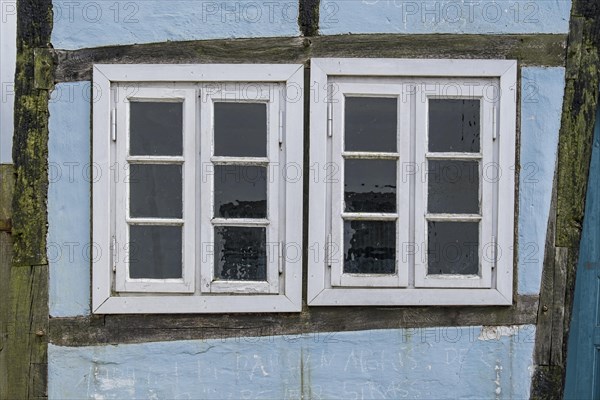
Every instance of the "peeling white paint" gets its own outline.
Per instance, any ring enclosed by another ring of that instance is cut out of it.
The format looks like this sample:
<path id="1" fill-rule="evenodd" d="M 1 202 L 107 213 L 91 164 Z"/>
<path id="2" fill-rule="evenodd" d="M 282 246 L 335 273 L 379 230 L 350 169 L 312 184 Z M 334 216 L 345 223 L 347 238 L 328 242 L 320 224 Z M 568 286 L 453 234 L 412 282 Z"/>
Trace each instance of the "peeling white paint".
<path id="1" fill-rule="evenodd" d="M 502 337 L 509 337 L 513 336 L 518 335 L 519 331 L 519 326 L 515 325 L 510 326 L 483 326 L 477 340 L 489 341 L 487 340 L 498 340 Z"/>

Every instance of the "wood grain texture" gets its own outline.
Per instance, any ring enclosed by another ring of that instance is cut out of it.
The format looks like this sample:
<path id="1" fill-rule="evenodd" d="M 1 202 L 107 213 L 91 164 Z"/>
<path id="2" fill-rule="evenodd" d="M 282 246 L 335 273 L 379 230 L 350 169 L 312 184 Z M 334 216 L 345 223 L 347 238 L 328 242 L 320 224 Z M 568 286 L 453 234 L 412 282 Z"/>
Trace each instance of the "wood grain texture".
<path id="1" fill-rule="evenodd" d="M 546 238 L 544 249 L 543 271 L 542 276 L 536 332 L 536 344 L 534 354 L 534 362 L 538 365 L 550 365 L 550 356 L 552 351 L 553 317 L 555 307 L 562 307 L 564 297 L 564 293 L 557 295 L 554 290 L 556 274 L 554 265 L 556 252 L 554 247 L 556 223 L 556 174 L 555 174 Z"/>
<path id="2" fill-rule="evenodd" d="M 8 372 L 10 363 L 8 357 L 8 328 L 9 298 L 10 282 L 8 278 L 10 275 L 12 255 L 12 239 L 9 231 L 0 231 L 0 338 L 0 399 L 8 398 Z M 12 213 L 12 209 L 11 205 L 14 187 L 14 173 L 13 166 L 9 164 L 2 164 L 0 167 L 0 220 L 9 220 Z"/>
<path id="3" fill-rule="evenodd" d="M 303 36 L 315 36 L 319 34 L 319 20 L 320 0 L 299 0 L 299 8 L 298 23 L 301 32 Z"/>
<path id="4" fill-rule="evenodd" d="M 454 58 L 505 59 L 516 59 L 523 65 L 563 66 L 565 58 L 566 35 L 458 35 L 454 34 L 434 35 L 356 35 L 322 36 L 298 38 L 268 38 L 211 40 L 101 47 L 71 51 L 65 50 L 54 50 L 56 69 L 55 82 L 90 80 L 92 64 L 98 63 L 283 63 L 308 63 L 311 57 Z"/>
<path id="5" fill-rule="evenodd" d="M 572 5 L 566 63 L 566 83 L 559 141 L 555 208 L 552 212 L 547 238 L 542 287 L 540 295 L 540 309 L 534 358 L 537 364 L 532 379 L 531 399 L 553 399 L 562 397 L 565 377 L 566 346 L 571 318 L 576 273 L 583 222 L 593 137 L 600 79 L 600 3 L 583 0 L 574 0 Z M 547 313 L 543 312 L 544 306 L 549 307 Z M 556 224 L 553 233 L 550 226 Z"/>
<path id="6" fill-rule="evenodd" d="M 41 48 L 48 48 L 52 26 L 52 0 L 22 0 L 17 3 L 17 55 L 15 81 L 15 95 L 13 153 L 15 181 L 14 193 L 11 197 L 12 209 L 10 238 L 3 232 L 2 243 L 13 243 L 11 263 L 7 263 L 6 255 L 12 252 L 2 251 L 1 267 L 3 286 L 1 291 L 3 348 L 0 360 L 0 373 L 4 378 L 0 397 L 11 399 L 34 399 L 47 398 L 47 372 L 48 290 L 48 270 L 46 252 L 47 214 L 46 204 L 48 184 L 47 165 L 48 147 L 48 110 L 49 90 L 53 85 L 51 57 L 35 57 L 36 49 L 38 54 L 49 53 Z M 3 198 L 3 209 L 8 199 Z"/>
<path id="7" fill-rule="evenodd" d="M 276 335 L 298 335 L 319 332 L 336 332 L 375 329 L 390 329 L 428 327 L 535 324 L 538 296 L 519 296 L 515 305 L 508 307 L 388 307 L 319 307 L 307 308 L 300 314 L 239 314 L 217 315 L 111 315 L 73 318 L 50 318 L 49 339 L 51 343 L 64 346 L 77 346 L 178 340 L 227 338 L 234 337 L 252 337 Z"/>

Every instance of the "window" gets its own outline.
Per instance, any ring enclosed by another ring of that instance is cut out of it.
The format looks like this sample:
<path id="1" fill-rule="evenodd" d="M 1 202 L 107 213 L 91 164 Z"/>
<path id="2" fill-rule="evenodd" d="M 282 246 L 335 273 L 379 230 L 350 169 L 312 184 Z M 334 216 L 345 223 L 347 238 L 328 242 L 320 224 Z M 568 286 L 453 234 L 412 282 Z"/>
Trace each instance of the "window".
<path id="1" fill-rule="evenodd" d="M 512 305 L 515 134 L 516 118 L 516 61 L 494 60 L 313 59 L 311 65 L 311 85 L 323 91 L 312 96 L 310 130 L 309 276 L 308 305 Z"/>
<path id="2" fill-rule="evenodd" d="M 93 160 L 98 173 L 93 182 L 93 240 L 99 251 L 93 261 L 93 309 L 95 313 L 212 313 L 235 312 L 291 312 L 301 310 L 301 283 L 303 104 L 303 69 L 301 65 L 95 65 L 94 70 Z"/>

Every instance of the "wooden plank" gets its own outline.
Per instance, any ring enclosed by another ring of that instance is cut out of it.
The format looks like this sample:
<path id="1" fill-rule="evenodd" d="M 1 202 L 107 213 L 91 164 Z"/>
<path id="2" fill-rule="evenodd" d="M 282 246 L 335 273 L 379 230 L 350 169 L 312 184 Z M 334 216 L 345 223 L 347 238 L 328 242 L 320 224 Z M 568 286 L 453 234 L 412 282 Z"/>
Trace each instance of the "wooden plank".
<path id="1" fill-rule="evenodd" d="M 180 63 L 308 63 L 312 57 L 450 58 L 515 59 L 522 65 L 564 66 L 566 35 L 464 35 L 460 34 L 416 35 L 374 34 L 365 35 L 316 36 L 308 38 L 265 38 L 206 40 L 181 42 L 174 46 L 172 42 L 103 47 L 75 50 L 54 50 L 56 68 L 55 81 L 59 82 L 91 80 L 93 63 L 147 63 L 151 64 Z"/>
<path id="2" fill-rule="evenodd" d="M 4 381 L 0 397 L 12 399 L 46 398 L 48 309 L 48 270 L 46 254 L 47 213 L 46 204 L 48 183 L 47 160 L 49 90 L 53 84 L 51 64 L 48 57 L 35 57 L 36 50 L 49 46 L 52 23 L 52 0 L 20 0 L 17 4 L 17 58 L 15 78 L 15 126 L 13 140 L 13 156 L 15 179 L 11 219 L 12 260 L 10 264 L 4 258 L 0 261 L 4 288 L 0 294 L 2 306 L 2 331 L 5 338 L 0 365 L 0 375 Z M 43 89 L 36 88 L 35 71 L 38 76 L 38 83 Z"/>
<path id="3" fill-rule="evenodd" d="M 555 176 L 549 215 L 544 253 L 543 268 L 536 331 L 536 342 L 534 354 L 534 358 L 536 365 L 550 365 L 552 347 L 552 329 L 555 299 L 554 285 L 556 276 L 555 271 L 555 249 L 554 245 L 555 241 L 556 213 L 556 176 Z M 558 296 L 562 302 L 564 299 L 564 292 Z"/>
<path id="4" fill-rule="evenodd" d="M 518 296 L 515 305 L 508 307 L 329 307 L 309 308 L 298 314 L 163 315 L 112 315 L 70 318 L 51 318 L 49 328 L 49 339 L 51 343 L 64 346 L 75 346 L 197 339 L 215 339 L 231 337 L 249 337 L 275 335 L 292 335 L 378 329 L 387 329 L 454 326 L 511 325 L 535 324 L 538 301 L 537 296 Z"/>
<path id="5" fill-rule="evenodd" d="M 35 397 L 33 387 L 34 375 L 31 374 L 33 364 L 41 364 L 37 368 L 44 368 L 43 365 L 47 363 L 47 348 L 46 333 L 48 329 L 48 286 L 47 282 L 48 272 L 47 266 L 12 266 L 10 273 L 9 308 L 7 327 L 7 341 L 6 346 L 8 366 L 7 373 L 7 398 L 23 399 Z M 45 380 L 40 382 L 41 377 L 38 373 L 35 378 L 37 387 L 36 393 L 44 392 Z"/>
<path id="6" fill-rule="evenodd" d="M 559 141 L 558 168 L 557 232 L 555 244 L 559 247 L 578 247 L 583 221 L 592 140 L 600 79 L 600 63 L 599 52 L 593 40 L 599 40 L 588 36 L 592 34 L 594 20 L 582 17 L 574 17 L 572 23 L 574 29 L 571 33 L 568 52 L 571 57 L 567 65 L 567 76 Z"/>
<path id="7" fill-rule="evenodd" d="M 8 357 L 8 328 L 9 296 L 10 281 L 8 278 L 10 274 L 12 254 L 12 240 L 10 232 L 1 231 L 0 234 L 0 399 L 4 399 L 8 398 L 8 372 L 10 365 Z M 14 185 L 14 171 L 12 165 L 3 163 L 0 167 L 0 220 L 9 220 L 12 213 L 12 200 Z"/>
<path id="8" fill-rule="evenodd" d="M 551 266 L 545 265 L 544 280 L 551 280 L 551 286 L 543 283 L 541 297 L 543 302 L 548 298 L 553 297 L 552 322 L 548 323 L 548 318 L 540 318 L 538 328 L 544 331 L 542 335 L 547 338 L 549 333 L 552 345 L 544 348 L 545 354 L 540 354 L 541 344 L 536 345 L 536 360 L 545 362 L 536 366 L 532 380 L 531 399 L 553 399 L 562 397 L 565 375 L 564 363 L 566 351 L 565 341 L 568 337 L 579 248 L 584 214 L 593 136 L 600 78 L 600 3 L 583 0 L 574 0 L 571 11 L 570 28 L 567 50 L 566 83 L 559 140 L 559 147 L 557 171 L 556 194 L 555 264 Z M 538 340 L 544 340 L 538 331 Z M 547 270 L 550 266 L 553 270 Z"/>
<path id="9" fill-rule="evenodd" d="M 298 23 L 301 32 L 303 36 L 314 36 L 318 35 L 319 31 L 319 20 L 320 0 L 299 0 L 299 8 Z"/>
<path id="10" fill-rule="evenodd" d="M 552 312 L 552 326 L 550 362 L 549 365 L 564 365 L 563 360 L 564 319 L 564 299 L 566 291 L 566 272 L 569 259 L 569 248 L 555 248 L 554 276 L 554 285 L 553 289 L 554 295 L 554 302 Z"/>

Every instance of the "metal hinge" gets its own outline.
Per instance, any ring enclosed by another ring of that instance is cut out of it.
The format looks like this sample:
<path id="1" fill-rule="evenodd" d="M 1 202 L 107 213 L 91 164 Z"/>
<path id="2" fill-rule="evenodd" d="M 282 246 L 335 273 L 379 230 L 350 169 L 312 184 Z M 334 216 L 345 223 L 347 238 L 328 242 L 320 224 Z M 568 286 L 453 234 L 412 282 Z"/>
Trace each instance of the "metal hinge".
<path id="1" fill-rule="evenodd" d="M 328 99 L 327 108 L 327 131 L 328 137 L 332 137 L 333 131 L 333 103 L 331 98 Z"/>
<path id="2" fill-rule="evenodd" d="M 492 124 L 493 134 L 493 138 L 494 142 L 496 140 L 498 135 L 497 130 L 497 110 L 496 106 L 494 106 L 492 112 Z"/>
<path id="3" fill-rule="evenodd" d="M 116 108 L 111 110 L 110 117 L 111 135 L 112 141 L 116 141 L 117 129 L 117 127 Z"/>
<path id="4" fill-rule="evenodd" d="M 492 266 L 492 270 L 496 268 L 497 260 L 497 237 L 494 235 L 492 235 L 492 243 L 493 249 L 492 247 L 493 255 L 492 259 L 493 261 Z"/>
<path id="5" fill-rule="evenodd" d="M 327 242 L 325 248 L 325 258 L 326 264 L 330 269 L 331 267 L 332 261 L 331 259 L 332 235 L 328 233 L 327 238 Z"/>
<path id="6" fill-rule="evenodd" d="M 279 256 L 279 273 L 280 275 L 283 274 L 283 268 L 284 254 L 283 247 L 284 245 L 282 240 L 279 244 L 279 252 L 278 250 Z"/>
<path id="7" fill-rule="evenodd" d="M 112 269 L 114 273 L 115 272 L 116 272 L 117 251 L 117 245 L 116 236 L 113 235 L 112 238 L 113 265 Z"/>
<path id="8" fill-rule="evenodd" d="M 283 134 L 284 120 L 285 114 L 283 110 L 282 109 L 279 113 L 279 144 L 282 145 L 283 141 Z"/>

